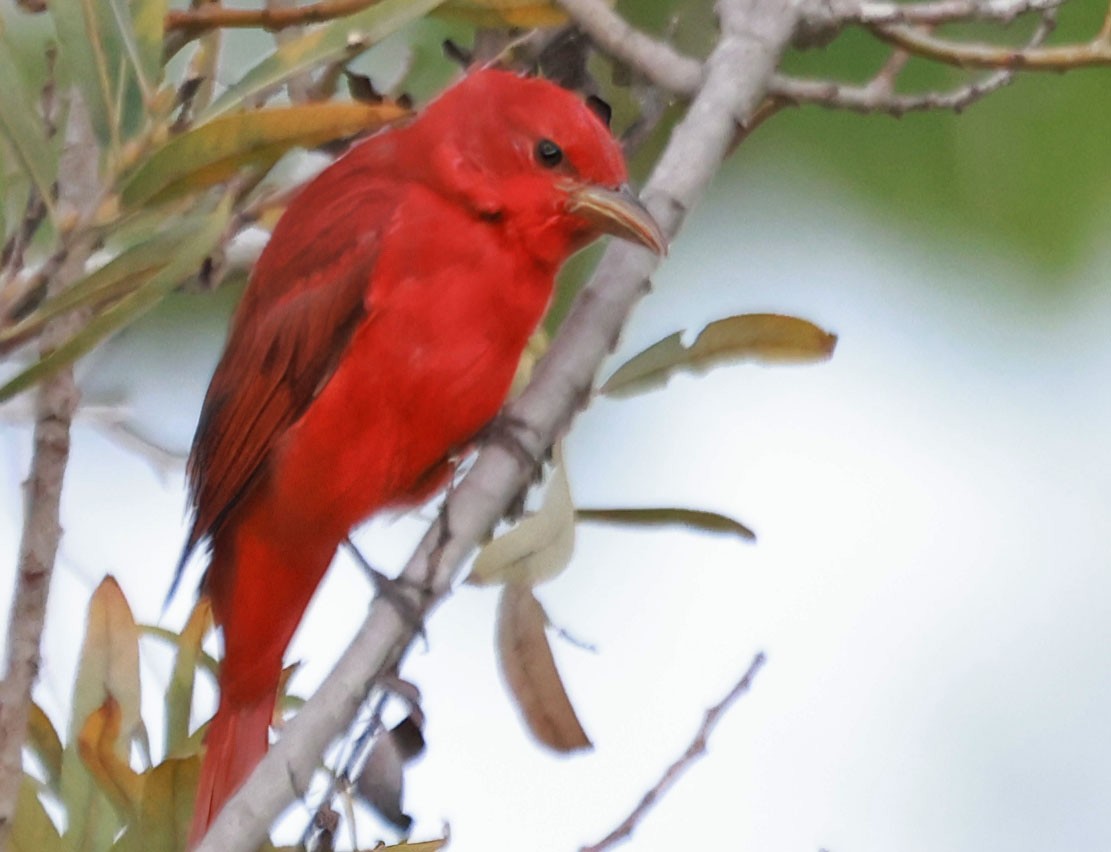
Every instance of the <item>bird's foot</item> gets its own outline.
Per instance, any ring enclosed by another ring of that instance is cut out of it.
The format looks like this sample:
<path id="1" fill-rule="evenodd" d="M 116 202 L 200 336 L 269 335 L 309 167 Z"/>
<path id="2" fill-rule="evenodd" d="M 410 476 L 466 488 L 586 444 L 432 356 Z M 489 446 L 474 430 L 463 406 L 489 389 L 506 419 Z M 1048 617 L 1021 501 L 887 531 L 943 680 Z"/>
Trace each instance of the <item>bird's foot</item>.
<path id="1" fill-rule="evenodd" d="M 427 594 L 427 590 L 403 578 L 390 578 L 370 564 L 349 537 L 344 539 L 344 545 L 375 587 L 376 594 L 390 603 L 415 634 L 420 636 L 422 640 L 427 641 L 423 618 L 423 613 L 419 605 L 414 602 L 412 594 L 414 591 L 423 598 Z"/>

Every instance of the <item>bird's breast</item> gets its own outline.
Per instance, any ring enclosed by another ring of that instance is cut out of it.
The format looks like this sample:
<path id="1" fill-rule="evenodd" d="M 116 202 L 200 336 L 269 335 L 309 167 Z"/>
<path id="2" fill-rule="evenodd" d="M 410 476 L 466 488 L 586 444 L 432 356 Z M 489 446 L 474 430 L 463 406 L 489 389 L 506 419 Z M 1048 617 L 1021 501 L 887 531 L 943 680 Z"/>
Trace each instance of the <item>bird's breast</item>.
<path id="1" fill-rule="evenodd" d="M 525 345 L 538 324 L 551 297 L 555 269 L 542 267 L 487 222 L 425 204 L 417 215 L 405 216 L 385 234 L 368 292 L 367 316 L 349 343 L 332 378 L 299 421 L 286 433 L 271 462 L 280 475 L 270 478 L 288 493 L 275 501 L 292 509 L 311 505 L 319 518 L 289 518 L 289 523 L 330 523 L 345 531 L 380 508 L 413 501 L 427 490 L 429 473 L 465 447 L 502 406 Z"/>

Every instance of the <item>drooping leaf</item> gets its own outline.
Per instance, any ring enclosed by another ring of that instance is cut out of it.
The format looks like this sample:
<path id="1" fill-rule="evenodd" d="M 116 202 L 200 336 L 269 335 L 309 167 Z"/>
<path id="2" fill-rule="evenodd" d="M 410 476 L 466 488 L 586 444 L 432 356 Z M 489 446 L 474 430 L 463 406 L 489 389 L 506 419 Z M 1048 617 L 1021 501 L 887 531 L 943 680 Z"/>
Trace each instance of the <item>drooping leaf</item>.
<path id="1" fill-rule="evenodd" d="M 576 510 L 576 520 L 580 522 L 591 522 L 640 527 L 683 526 L 707 532 L 734 535 L 747 541 L 755 541 L 756 535 L 750 528 L 733 518 L 714 512 L 671 507 L 647 508 L 580 508 Z"/>
<path id="2" fill-rule="evenodd" d="M 478 27 L 510 27 L 529 29 L 561 26 L 567 23 L 567 15 L 556 3 L 539 0 L 449 0 L 438 12 L 441 16 L 464 21 Z"/>
<path id="3" fill-rule="evenodd" d="M 88 716 L 78 735 L 77 744 L 79 755 L 97 787 L 113 804 L 122 821 L 130 822 L 137 816 L 143 794 L 143 778 L 131 768 L 127 758 L 129 750 L 121 749 L 121 706 L 109 693 L 101 707 Z"/>
<path id="4" fill-rule="evenodd" d="M 39 784 L 32 778 L 24 774 L 19 790 L 19 796 L 9 839 L 9 852 L 63 852 L 64 847 L 58 831 L 45 809 L 39 794 Z"/>
<path id="5" fill-rule="evenodd" d="M 199 118 L 203 121 L 236 109 L 294 76 L 316 67 L 354 57 L 411 21 L 422 18 L 445 0 L 383 0 L 360 12 L 328 23 L 309 31 L 303 36 L 283 43 L 271 54 L 244 74 L 242 78 L 226 90 Z"/>
<path id="6" fill-rule="evenodd" d="M 88 352 L 104 339 L 152 309 L 175 287 L 195 273 L 217 242 L 228 220 L 230 205 L 225 201 L 217 210 L 201 218 L 193 238 L 180 244 L 164 266 L 129 294 L 98 314 L 73 337 L 19 373 L 0 388 L 0 402 L 20 393 Z"/>
<path id="7" fill-rule="evenodd" d="M 659 341 L 626 362 L 601 386 L 600 393 L 613 396 L 627 396 L 663 386 L 673 373 L 682 370 L 701 373 L 720 365 L 750 360 L 766 364 L 797 363 L 828 359 L 832 354 L 837 338 L 809 322 L 795 317 L 772 314 L 748 314 L 721 319 L 707 325 L 689 347 L 684 346 L 678 332 Z"/>
<path id="8" fill-rule="evenodd" d="M 7 141 L 15 160 L 28 176 L 40 195 L 51 209 L 53 205 L 52 187 L 57 169 L 57 159 L 47 137 L 46 129 L 35 106 L 28 96 L 29 86 L 16 61 L 7 38 L 2 18 L 0 20 L 0 80 L 4 81 L 0 86 L 0 133 Z"/>
<path id="9" fill-rule="evenodd" d="M 570 752 L 593 747 L 579 721 L 561 680 L 545 632 L 547 617 L 528 584 L 510 583 L 503 587 L 497 613 L 497 639 L 498 659 L 508 687 L 523 718 L 532 733 L 540 742 L 559 752 Z"/>
<path id="10" fill-rule="evenodd" d="M 180 852 L 185 848 L 200 770 L 200 755 L 193 755 L 183 758 L 168 758 L 145 774 L 143 780 L 142 799 L 137 816 L 115 846 L 113 852 Z"/>
<path id="11" fill-rule="evenodd" d="M 56 791 L 61 768 L 63 749 L 60 738 L 49 718 L 37 703 L 32 701 L 29 708 L 27 744 L 43 766 L 47 776 L 45 780 L 48 787 Z"/>
<path id="12" fill-rule="evenodd" d="M 82 760 L 80 748 L 81 736 L 87 721 L 101 710 L 110 697 L 118 713 L 117 720 L 98 719 L 103 724 L 111 721 L 116 735 L 103 746 L 112 749 L 122 762 L 127 760 L 131 738 L 139 723 L 139 682 L 138 631 L 129 608 L 116 581 L 107 576 L 93 594 L 89 604 L 86 630 L 75 681 L 68 743 L 63 755 L 59 785 L 67 813 L 66 846 L 74 852 L 100 852 L 109 847 L 121 824 L 120 818 L 107 793 L 99 788 L 97 779 Z"/>
<path id="13" fill-rule="evenodd" d="M 494 539 L 485 545 L 476 558 L 467 582 L 478 585 L 502 584 L 514 582 L 532 586 L 550 579 L 560 573 L 568 565 L 574 549 L 574 507 L 565 468 L 557 450 L 556 463 L 541 506 L 537 511 L 527 516 L 505 534 Z"/>
<path id="14" fill-rule="evenodd" d="M 204 638 L 212 626 L 211 607 L 206 597 L 201 597 L 178 637 L 176 658 L 166 694 L 166 721 L 165 748 L 168 755 L 180 754 L 189 739 L 189 726 L 196 673 Z"/>
<path id="15" fill-rule="evenodd" d="M 378 104 L 348 103 L 318 103 L 257 110 L 218 117 L 174 138 L 147 159 L 127 181 L 122 190 L 122 201 L 128 208 L 163 201 L 211 186 L 227 179 L 245 166 L 256 165 L 267 169 L 292 147 L 314 147 L 332 140 L 375 129 L 408 114 L 406 109 L 391 101 Z"/>

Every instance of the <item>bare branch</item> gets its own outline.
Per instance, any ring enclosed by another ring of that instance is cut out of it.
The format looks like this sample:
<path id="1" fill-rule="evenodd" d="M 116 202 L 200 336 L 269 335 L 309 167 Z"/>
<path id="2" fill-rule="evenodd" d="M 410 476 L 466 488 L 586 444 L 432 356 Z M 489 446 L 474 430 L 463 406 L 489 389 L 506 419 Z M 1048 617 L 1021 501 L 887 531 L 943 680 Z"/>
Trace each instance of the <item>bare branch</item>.
<path id="1" fill-rule="evenodd" d="M 661 801 L 666 794 L 706 751 L 709 738 L 721 719 L 737 700 L 750 689 L 756 675 L 765 662 L 765 655 L 761 652 L 755 656 L 742 676 L 720 702 L 707 710 L 702 723 L 686 751 L 669 766 L 654 786 L 647 791 L 637 805 L 621 824 L 598 843 L 582 848 L 579 852 L 604 852 L 630 837 L 651 809 Z"/>
<path id="2" fill-rule="evenodd" d="M 724 0 L 718 5 L 724 33 L 707 62 L 704 85 L 675 131 L 644 192 L 644 200 L 669 234 L 677 232 L 687 211 L 701 198 L 731 144 L 737 128 L 761 103 L 768 80 L 794 30 L 798 13 L 796 4 L 773 0 Z M 376 600 L 361 630 L 323 685 L 295 718 L 240 792 L 229 802 L 196 852 L 233 852 L 255 848 L 278 812 L 297 795 L 333 736 L 349 724 L 374 680 L 394 667 L 414 638 L 414 626 L 389 603 Z M 608 354 L 633 305 L 646 290 L 647 279 L 659 261 L 644 250 L 626 243 L 611 243 L 589 285 L 583 290 L 528 389 L 510 406 L 510 416 L 531 426 L 523 435 L 538 453 L 562 434 L 587 395 L 601 361 Z M 465 559 L 501 516 L 530 474 L 510 451 L 495 442 L 481 450 L 472 468 L 445 502 L 446 512 L 433 524 L 403 572 L 401 588 L 424 613 L 444 601 Z"/>
<path id="3" fill-rule="evenodd" d="M 1055 10 L 1068 0 L 935 0 L 915 3 L 877 2 L 873 0 L 861 0 L 854 11 L 844 17 L 843 22 L 882 25 L 904 24 L 911 25 L 935 25 L 952 22 L 978 20 L 1008 23 L 1025 14 Z"/>
<path id="4" fill-rule="evenodd" d="M 795 105 L 809 103 L 863 113 L 882 113 L 897 117 L 912 111 L 947 109 L 959 112 L 991 93 L 1009 84 L 1016 73 L 1014 69 L 1001 69 L 946 92 L 933 91 L 914 94 L 900 94 L 894 91 L 894 76 L 901 68 L 907 56 L 906 51 L 896 50 L 889 61 L 871 82 L 863 86 L 854 86 L 830 81 L 802 80 L 781 75 L 774 76 L 769 89 L 774 96 Z M 1041 21 L 1026 45 L 1027 50 L 1043 44 L 1055 27 L 1055 10 L 1048 10 L 1042 13 Z"/>
<path id="5" fill-rule="evenodd" d="M 323 0 L 323 2 L 302 6 L 281 6 L 269 4 L 257 9 L 245 9 L 231 8 L 217 4 L 205 4 L 186 10 L 171 10 L 166 14 L 164 27 L 167 34 L 179 34 L 184 37 L 181 44 L 174 44 L 178 48 L 186 42 L 214 29 L 235 28 L 260 28 L 275 32 L 286 28 L 327 21 L 353 14 L 380 1 L 378 0 Z"/>
<path id="6" fill-rule="evenodd" d="M 70 425 L 79 399 L 71 368 L 59 370 L 37 389 L 31 470 L 26 481 L 24 523 L 8 631 L 6 674 L 0 690 L 0 849 L 6 848 L 22 778 L 22 748 L 26 732 L 31 693 L 40 665 L 40 643 L 51 576 L 61 535 L 59 512 L 62 483 L 69 453 Z M 59 168 L 59 203 L 84 216 L 94 208 L 98 195 L 96 144 L 88 114 L 77 92 L 72 92 L 65 146 Z M 58 292 L 82 274 L 94 241 L 78 229 L 64 252 L 63 258 L 46 286 L 49 293 Z M 80 316 L 72 314 L 50 322 L 42 335 L 40 349 L 45 353 L 71 336 L 82 322 Z"/>
<path id="7" fill-rule="evenodd" d="M 558 4 L 601 50 L 635 70 L 649 81 L 675 94 L 693 95 L 701 84 L 703 72 L 702 62 L 679 53 L 667 43 L 653 38 L 631 26 L 616 12 L 601 0 L 557 0 Z"/>
<path id="8" fill-rule="evenodd" d="M 934 36 L 930 33 L 908 26 L 872 26 L 872 31 L 880 39 L 912 54 L 931 60 L 964 68 L 989 68 L 1010 70 L 1065 71 L 1088 67 L 1111 65 L 1111 9 L 1099 34 L 1090 43 L 1042 47 L 1015 48 L 974 42 L 962 42 Z"/>

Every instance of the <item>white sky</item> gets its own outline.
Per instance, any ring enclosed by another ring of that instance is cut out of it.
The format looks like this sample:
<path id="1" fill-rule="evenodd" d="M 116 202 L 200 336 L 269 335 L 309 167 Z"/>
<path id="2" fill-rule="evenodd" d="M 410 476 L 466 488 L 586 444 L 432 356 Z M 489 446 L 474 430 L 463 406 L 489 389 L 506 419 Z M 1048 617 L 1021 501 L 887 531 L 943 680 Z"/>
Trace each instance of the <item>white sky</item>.
<path id="1" fill-rule="evenodd" d="M 841 335 L 834 361 L 818 367 L 722 370 L 702 379 L 677 377 L 666 390 L 635 400 L 599 403 L 583 417 L 568 447 L 572 486 L 580 505 L 687 505 L 732 513 L 758 531 L 758 545 L 685 533 L 631 533 L 583 526 L 572 568 L 538 592 L 554 622 L 600 649 L 596 656 L 555 640 L 557 658 L 595 752 L 570 759 L 555 758 L 530 742 L 500 684 L 493 657 L 494 590 L 463 589 L 438 613 L 429 628 L 429 650 L 417 650 L 403 670 L 424 691 L 429 751 L 409 775 L 407 809 L 418 817 L 416 838 L 433 837 L 449 821 L 455 851 L 572 850 L 609 832 L 687 744 L 705 709 L 724 694 L 759 649 L 769 658 L 753 689 L 722 722 L 706 756 L 642 825 L 627 849 L 883 850 L 1104 849 L 1111 845 L 1110 676 L 1106 662 L 1111 620 L 1106 554 L 1111 502 L 1111 397 L 1105 387 L 1111 360 L 1111 293 L 1103 282 L 1108 258 L 1093 256 L 1067 303 L 1033 306 L 1032 270 L 911 235 L 914 225 L 877 220 L 795 174 L 726 185 L 691 220 L 622 343 L 625 356 L 671 332 L 734 312 L 798 312 Z M 40 700 L 56 717 L 66 702 L 87 594 L 105 572 L 116 573 L 140 620 L 156 620 L 183 535 L 181 471 L 160 478 L 148 463 L 88 426 L 77 428 L 64 508 L 66 536 L 52 599 Z M 139 427 L 169 444 L 187 445 L 220 333 L 155 318 L 104 353 L 89 386 L 93 401 L 127 395 Z M 337 566 L 292 651 L 307 660 L 301 688 L 317 682 L 366 611 L 367 585 L 350 566 Z M 13 572 L 29 430 L 0 423 L 0 567 Z M 391 569 L 405 560 L 419 521 L 378 522 L 359 537 L 372 561 Z M 152 739 L 165 675 L 154 665 L 143 672 Z M 185 594 L 166 621 L 176 627 L 190 602 Z M 363 826 L 362 845 L 388 832 Z M 5 618 L 11 583 L 0 582 Z"/>

